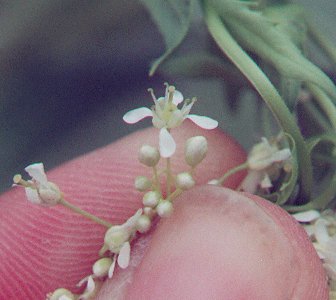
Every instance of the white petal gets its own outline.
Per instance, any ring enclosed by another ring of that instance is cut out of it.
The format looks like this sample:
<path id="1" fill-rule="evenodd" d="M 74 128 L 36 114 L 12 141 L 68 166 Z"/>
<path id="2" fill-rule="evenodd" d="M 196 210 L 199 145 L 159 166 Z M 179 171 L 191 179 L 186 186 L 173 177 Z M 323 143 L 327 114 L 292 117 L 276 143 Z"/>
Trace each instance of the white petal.
<path id="1" fill-rule="evenodd" d="M 218 122 L 215 120 L 205 116 L 202 116 L 190 114 L 191 115 L 187 115 L 187 118 L 194 122 L 195 124 L 204 129 L 208 129 L 209 130 L 218 127 Z"/>
<path id="2" fill-rule="evenodd" d="M 321 245 L 325 245 L 330 239 L 326 225 L 324 221 L 322 220 L 317 220 L 315 224 L 315 237 L 319 244 Z"/>
<path id="3" fill-rule="evenodd" d="M 336 270 L 335 266 L 334 266 L 330 264 L 323 264 L 324 269 L 325 269 L 328 276 L 330 278 L 334 280 L 336 280 Z"/>
<path id="4" fill-rule="evenodd" d="M 307 234 L 310 238 L 314 235 L 315 231 L 314 230 L 315 226 L 313 225 L 304 225 L 303 227 L 305 230 Z"/>
<path id="5" fill-rule="evenodd" d="M 92 277 L 93 276 L 89 276 L 87 284 L 86 290 L 88 293 L 92 293 L 94 291 L 95 287 L 95 283 Z"/>
<path id="6" fill-rule="evenodd" d="M 171 157 L 174 153 L 176 149 L 176 144 L 173 138 L 166 128 L 162 128 L 160 131 L 159 138 L 159 144 L 160 152 L 161 156 L 167 158 L 167 157 Z"/>
<path id="7" fill-rule="evenodd" d="M 128 267 L 130 259 L 130 244 L 131 243 L 127 242 L 125 243 L 124 243 L 120 250 L 118 257 L 118 264 L 120 268 L 124 269 Z"/>
<path id="8" fill-rule="evenodd" d="M 38 204 L 38 205 L 42 204 L 42 201 L 38 194 L 37 190 L 30 188 L 25 188 L 26 198 L 27 196 L 28 201 L 29 201 L 34 204 Z"/>
<path id="9" fill-rule="evenodd" d="M 239 190 L 240 190 L 254 194 L 257 190 L 259 184 L 263 176 L 263 173 L 258 171 L 252 170 L 250 171 L 249 171 L 247 175 L 244 179 L 240 186 Z"/>
<path id="10" fill-rule="evenodd" d="M 123 120 L 127 123 L 132 124 L 136 123 L 143 119 L 147 117 L 151 117 L 153 116 L 152 112 L 149 108 L 145 107 L 141 107 L 136 109 L 135 109 L 128 112 L 123 116 Z"/>
<path id="11" fill-rule="evenodd" d="M 291 153 L 289 149 L 285 148 L 287 149 L 283 149 L 278 151 L 273 154 L 272 153 L 272 158 L 273 162 L 281 162 L 286 160 L 290 158 L 291 157 Z"/>
<path id="12" fill-rule="evenodd" d="M 91 275 L 90 275 L 88 276 L 87 276 L 80 280 L 76 285 L 77 287 L 81 287 L 84 283 L 86 283 Z"/>
<path id="13" fill-rule="evenodd" d="M 299 222 L 311 222 L 317 219 L 320 215 L 320 213 L 316 210 L 308 210 L 308 211 L 292 214 L 293 217 Z"/>
<path id="14" fill-rule="evenodd" d="M 112 264 L 111 265 L 108 271 L 108 278 L 112 278 L 114 273 L 116 262 L 116 254 L 113 258 Z"/>
<path id="15" fill-rule="evenodd" d="M 36 164 L 32 164 L 26 167 L 25 170 L 34 180 L 43 185 L 47 185 L 48 182 L 47 177 L 45 173 L 43 163 L 34 163 Z"/>
<path id="16" fill-rule="evenodd" d="M 181 104 L 179 103 L 183 102 L 183 97 L 182 93 L 177 90 L 175 90 L 174 93 L 172 102 L 176 105 Z"/>
<path id="17" fill-rule="evenodd" d="M 260 187 L 263 189 L 268 189 L 272 187 L 273 186 L 270 178 L 267 173 L 266 173 L 260 183 Z"/>

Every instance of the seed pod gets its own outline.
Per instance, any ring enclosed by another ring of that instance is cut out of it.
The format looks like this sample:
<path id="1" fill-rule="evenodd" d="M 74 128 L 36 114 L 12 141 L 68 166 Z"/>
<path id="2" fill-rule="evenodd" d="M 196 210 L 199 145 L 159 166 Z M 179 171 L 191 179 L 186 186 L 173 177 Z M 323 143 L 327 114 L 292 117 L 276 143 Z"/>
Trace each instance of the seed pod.
<path id="1" fill-rule="evenodd" d="M 196 136 L 188 139 L 185 146 L 185 159 L 188 165 L 192 167 L 194 167 L 198 165 L 205 157 L 208 149 L 207 142 L 206 138 L 202 136 Z"/>
<path id="2" fill-rule="evenodd" d="M 155 148 L 149 145 L 142 145 L 139 151 L 138 158 L 141 163 L 149 167 L 153 167 L 156 166 L 160 159 L 160 154 L 157 148 Z"/>

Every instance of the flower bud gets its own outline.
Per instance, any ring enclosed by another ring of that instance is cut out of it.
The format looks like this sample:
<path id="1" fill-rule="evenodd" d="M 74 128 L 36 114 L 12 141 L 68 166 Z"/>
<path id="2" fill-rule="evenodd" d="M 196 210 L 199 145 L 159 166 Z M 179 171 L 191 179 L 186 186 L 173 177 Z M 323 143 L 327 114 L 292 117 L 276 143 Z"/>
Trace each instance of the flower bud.
<path id="1" fill-rule="evenodd" d="M 74 300 L 75 298 L 75 297 L 72 292 L 64 288 L 60 288 L 56 290 L 52 293 L 53 294 L 47 296 L 47 299 L 52 300 L 58 300 L 62 298 L 63 299 L 70 300 Z"/>
<path id="2" fill-rule="evenodd" d="M 146 215 L 141 215 L 143 216 L 140 216 L 137 222 L 137 229 L 140 233 L 144 233 L 148 231 L 149 230 L 151 226 L 151 222 L 150 218 Z"/>
<path id="3" fill-rule="evenodd" d="M 117 225 L 110 227 L 107 231 L 105 235 L 104 242 L 108 247 L 111 252 L 115 253 L 119 253 L 121 247 L 124 243 L 128 241 L 131 235 L 130 231 L 126 228 L 120 225 Z"/>
<path id="4" fill-rule="evenodd" d="M 163 200 L 165 201 L 161 201 L 156 208 L 157 212 L 160 217 L 168 217 L 172 214 L 173 210 L 173 206 L 171 202 L 167 200 Z"/>
<path id="5" fill-rule="evenodd" d="M 154 207 L 159 203 L 160 198 L 160 194 L 156 191 L 150 191 L 146 193 L 143 198 L 143 202 L 144 206 L 151 207 L 153 208 Z"/>
<path id="6" fill-rule="evenodd" d="M 182 189 L 182 190 L 186 190 L 189 189 L 195 185 L 195 182 L 193 178 L 190 173 L 186 172 L 185 172 L 178 174 L 176 177 L 176 187 Z"/>
<path id="7" fill-rule="evenodd" d="M 60 200 L 62 196 L 59 188 L 57 185 L 51 182 L 48 182 L 48 187 L 46 188 L 43 187 L 39 188 L 38 192 L 40 197 L 42 201 L 48 205 L 56 205 Z"/>
<path id="8" fill-rule="evenodd" d="M 160 154 L 157 148 L 155 148 L 149 145 L 142 145 L 139 151 L 138 158 L 141 163 L 149 167 L 154 167 L 159 162 L 160 158 Z"/>
<path id="9" fill-rule="evenodd" d="M 188 139 L 185 146 L 185 159 L 188 165 L 192 167 L 194 167 L 198 165 L 205 157 L 208 149 L 207 142 L 206 138 L 202 136 L 196 136 Z"/>
<path id="10" fill-rule="evenodd" d="M 156 214 L 156 213 L 154 209 L 150 207 L 144 207 L 143 210 L 144 214 L 150 218 L 151 220 Z"/>
<path id="11" fill-rule="evenodd" d="M 135 187 L 137 190 L 142 192 L 147 190 L 151 187 L 152 183 L 147 177 L 143 176 L 137 176 L 135 180 Z"/>
<path id="12" fill-rule="evenodd" d="M 100 259 L 95 262 L 92 268 L 93 274 L 98 277 L 104 277 L 108 275 L 109 269 L 112 264 L 112 259 L 108 257 L 105 257 Z"/>

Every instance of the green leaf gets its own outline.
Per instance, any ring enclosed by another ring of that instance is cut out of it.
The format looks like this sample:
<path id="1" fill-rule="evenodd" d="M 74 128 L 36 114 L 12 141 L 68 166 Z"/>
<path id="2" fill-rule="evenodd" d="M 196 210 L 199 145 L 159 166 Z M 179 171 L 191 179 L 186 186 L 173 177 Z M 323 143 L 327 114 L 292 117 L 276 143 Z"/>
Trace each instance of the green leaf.
<path id="1" fill-rule="evenodd" d="M 141 0 L 151 14 L 154 21 L 163 37 L 166 47 L 165 53 L 153 62 L 150 70 L 149 75 L 152 76 L 161 63 L 178 47 L 185 37 L 188 31 L 190 26 L 193 8 L 193 0 Z"/>

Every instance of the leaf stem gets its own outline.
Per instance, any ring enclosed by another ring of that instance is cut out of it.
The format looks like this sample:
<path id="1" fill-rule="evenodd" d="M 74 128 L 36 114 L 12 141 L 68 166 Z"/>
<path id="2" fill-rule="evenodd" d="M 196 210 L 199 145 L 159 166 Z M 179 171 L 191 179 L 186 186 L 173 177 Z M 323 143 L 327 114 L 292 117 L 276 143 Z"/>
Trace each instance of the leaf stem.
<path id="1" fill-rule="evenodd" d="M 284 103 L 281 97 L 271 82 L 256 64 L 233 38 L 226 28 L 215 10 L 205 2 L 205 18 L 209 31 L 220 48 L 247 78 L 259 93 L 285 132 L 292 136 L 296 144 L 298 153 L 298 160 L 300 172 L 301 194 L 307 202 L 310 197 L 312 185 L 312 168 L 310 155 L 306 147 L 305 142 L 295 121 L 287 107 Z"/>

